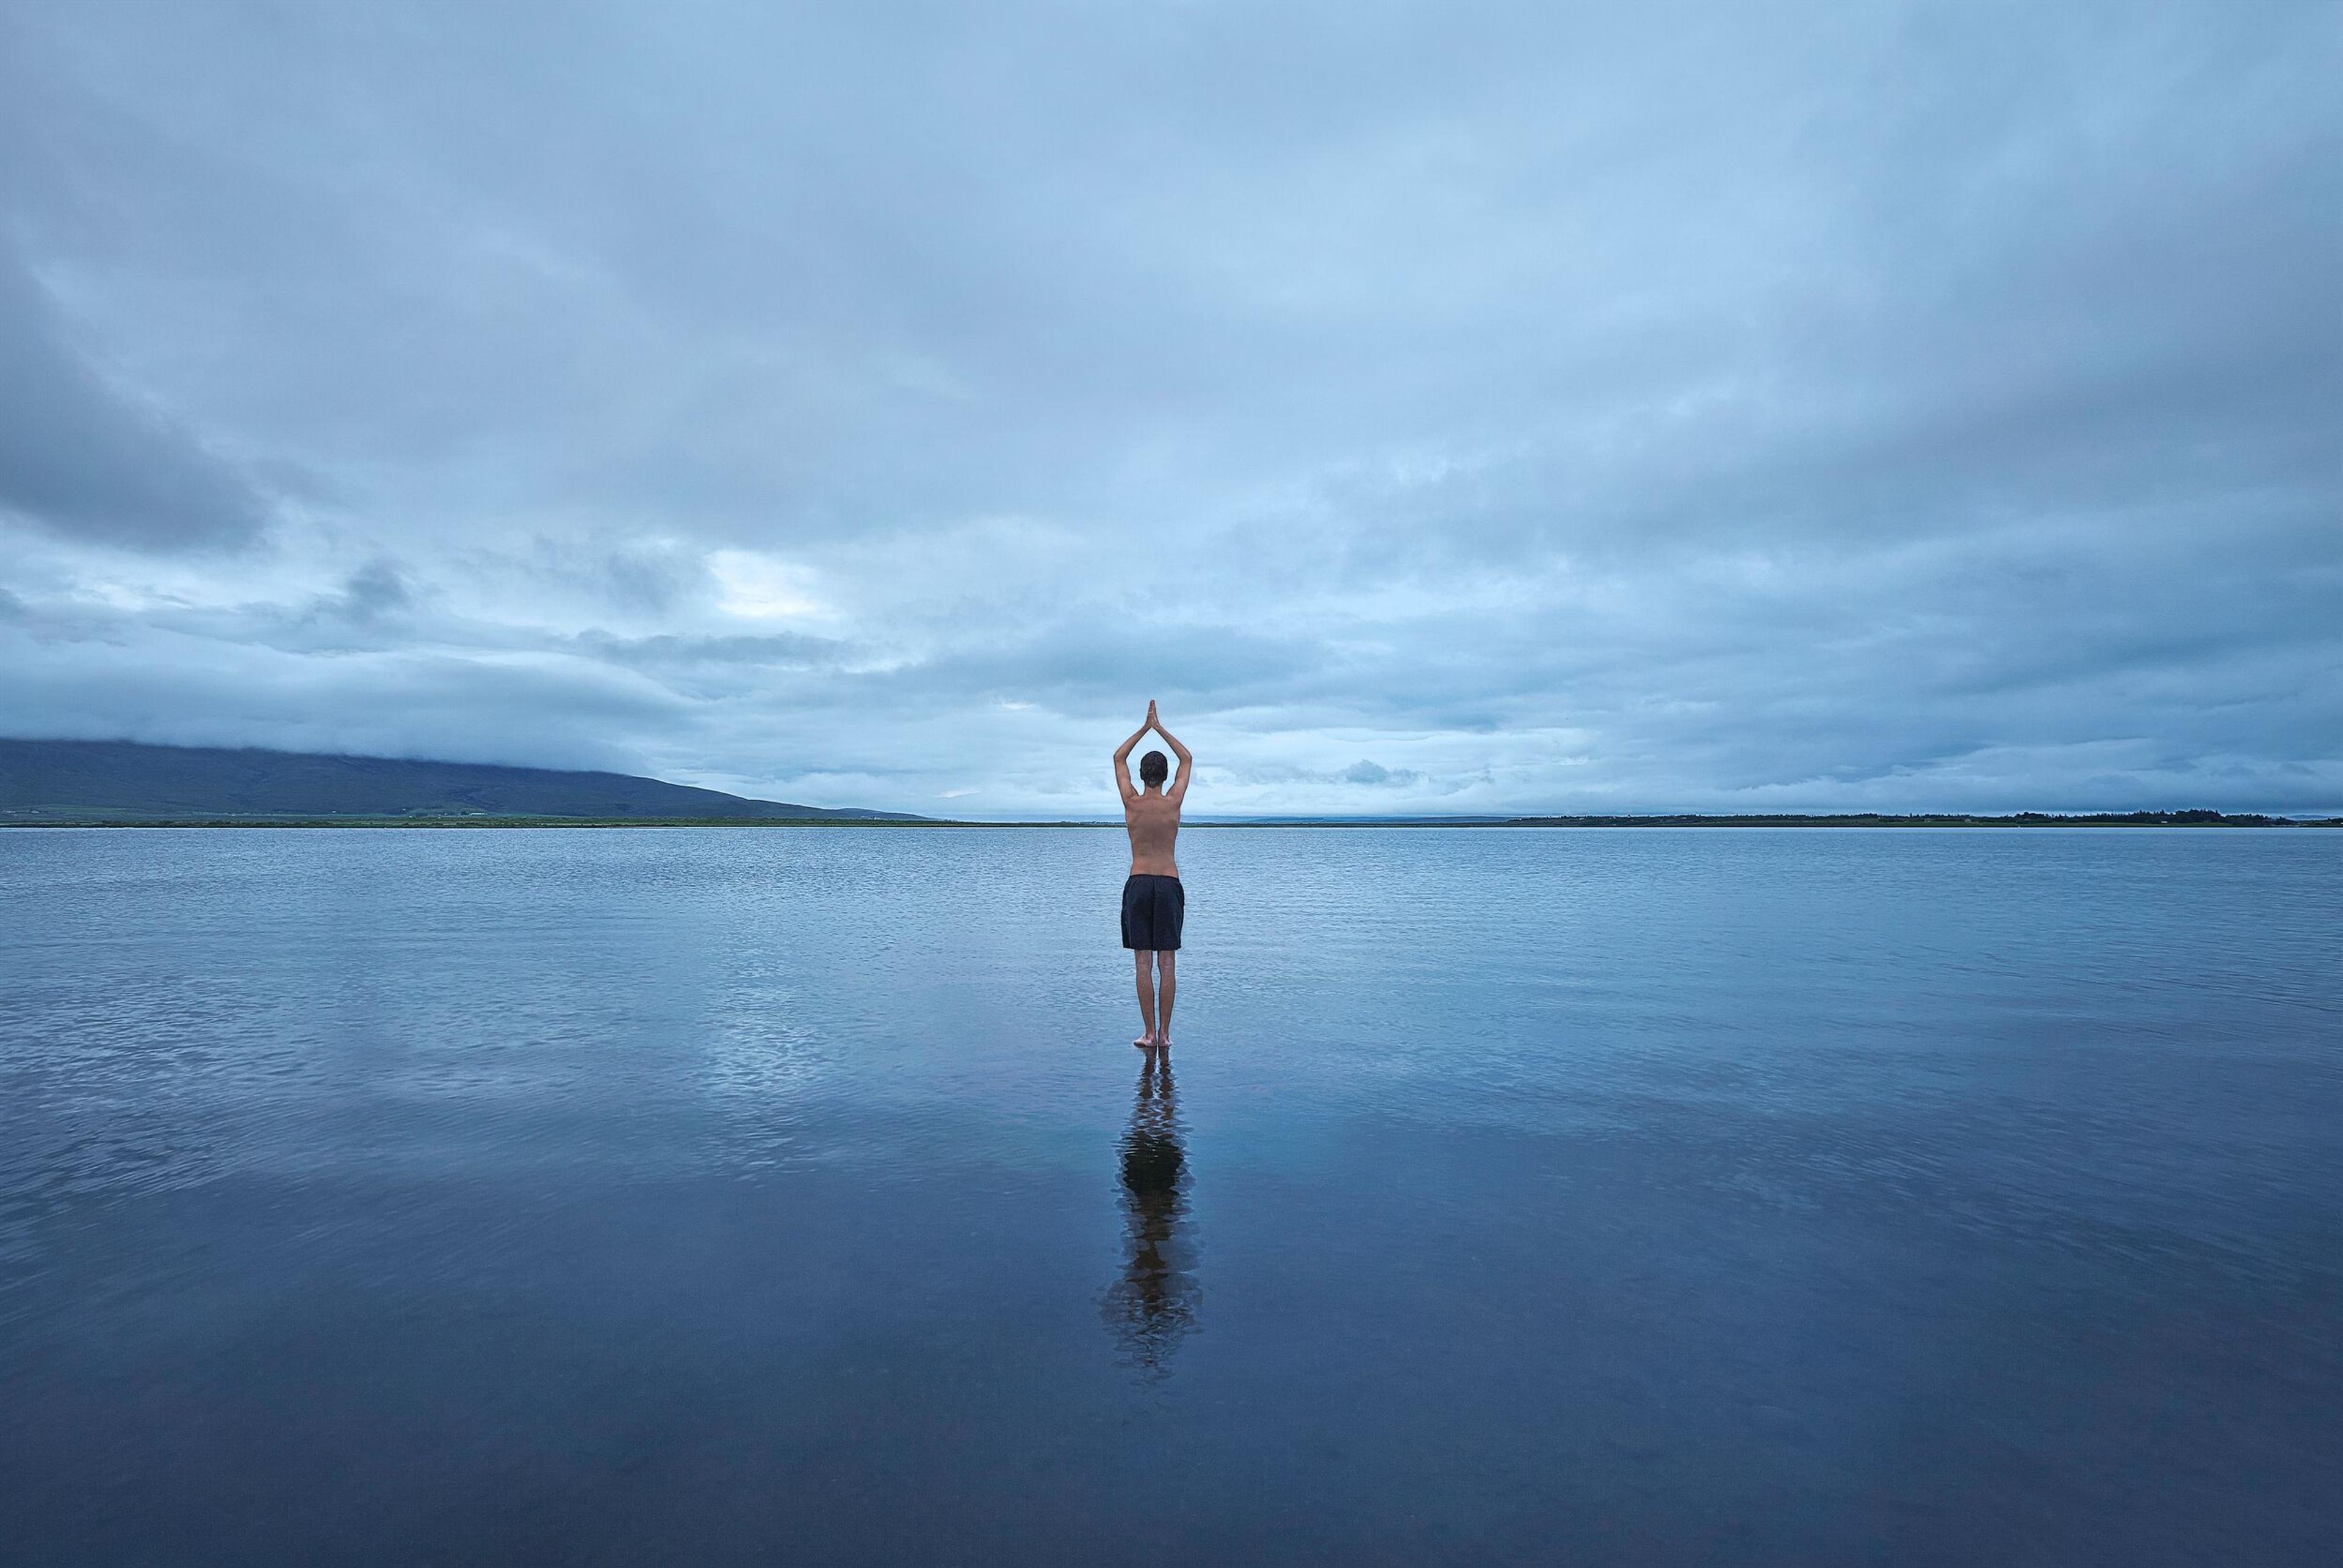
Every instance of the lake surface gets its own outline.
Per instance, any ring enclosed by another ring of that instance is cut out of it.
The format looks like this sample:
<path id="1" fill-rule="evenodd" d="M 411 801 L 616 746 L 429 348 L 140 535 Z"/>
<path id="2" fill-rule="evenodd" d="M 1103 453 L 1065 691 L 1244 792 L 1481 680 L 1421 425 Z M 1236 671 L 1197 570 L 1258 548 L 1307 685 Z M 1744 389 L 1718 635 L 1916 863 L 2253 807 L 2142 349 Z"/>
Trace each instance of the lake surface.
<path id="1" fill-rule="evenodd" d="M 2307 1563 L 2329 1561 L 2343 1512 L 2343 831 L 1192 829 L 1182 848 L 1191 912 L 1169 1075 L 1141 1072 L 1129 960 L 1115 945 L 1121 835 L 1085 830 L 714 829 L 449 831 L 155 830 L 0 832 L 0 1534 L 13 1563 Z"/>

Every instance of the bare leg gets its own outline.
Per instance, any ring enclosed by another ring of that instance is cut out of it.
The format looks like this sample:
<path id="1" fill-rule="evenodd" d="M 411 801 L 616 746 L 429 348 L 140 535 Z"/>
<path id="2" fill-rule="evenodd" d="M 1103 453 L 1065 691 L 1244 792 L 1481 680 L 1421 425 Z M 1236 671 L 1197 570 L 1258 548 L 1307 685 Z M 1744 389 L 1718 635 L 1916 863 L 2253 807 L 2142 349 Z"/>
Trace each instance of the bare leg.
<path id="1" fill-rule="evenodd" d="M 1161 950 L 1154 955 L 1159 973 L 1156 1040 L 1159 1045 L 1169 1047 L 1169 1028 L 1176 990 L 1175 961 L 1176 950 Z"/>
<path id="2" fill-rule="evenodd" d="M 1152 1047 L 1157 1038 L 1155 1017 L 1155 991 L 1151 961 L 1156 955 L 1145 950 L 1135 950 L 1137 998 L 1142 1020 L 1142 1035 L 1132 1042 L 1141 1048 Z"/>

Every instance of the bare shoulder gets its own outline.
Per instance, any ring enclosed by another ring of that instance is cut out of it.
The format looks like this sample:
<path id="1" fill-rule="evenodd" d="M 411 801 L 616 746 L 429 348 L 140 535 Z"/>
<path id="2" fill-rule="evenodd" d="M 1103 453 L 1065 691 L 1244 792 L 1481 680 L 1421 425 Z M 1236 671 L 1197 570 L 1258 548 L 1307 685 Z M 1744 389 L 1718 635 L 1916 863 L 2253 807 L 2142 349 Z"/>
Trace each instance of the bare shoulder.
<path id="1" fill-rule="evenodd" d="M 1132 826 L 1159 830 L 1178 829 L 1181 815 L 1179 803 L 1164 796 L 1141 795 L 1125 802 L 1126 822 Z"/>

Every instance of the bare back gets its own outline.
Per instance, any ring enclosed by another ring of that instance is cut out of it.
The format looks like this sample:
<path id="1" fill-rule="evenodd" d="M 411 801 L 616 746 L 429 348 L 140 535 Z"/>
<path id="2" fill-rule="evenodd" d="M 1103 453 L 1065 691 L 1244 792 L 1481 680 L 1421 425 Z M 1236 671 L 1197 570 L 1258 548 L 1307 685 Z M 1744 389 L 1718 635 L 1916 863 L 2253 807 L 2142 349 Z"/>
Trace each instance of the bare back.
<path id="1" fill-rule="evenodd" d="M 1127 829 L 1131 846 L 1131 875 L 1179 876 L 1174 851 L 1181 818 L 1181 801 L 1152 789 L 1126 796 L 1124 805 Z"/>

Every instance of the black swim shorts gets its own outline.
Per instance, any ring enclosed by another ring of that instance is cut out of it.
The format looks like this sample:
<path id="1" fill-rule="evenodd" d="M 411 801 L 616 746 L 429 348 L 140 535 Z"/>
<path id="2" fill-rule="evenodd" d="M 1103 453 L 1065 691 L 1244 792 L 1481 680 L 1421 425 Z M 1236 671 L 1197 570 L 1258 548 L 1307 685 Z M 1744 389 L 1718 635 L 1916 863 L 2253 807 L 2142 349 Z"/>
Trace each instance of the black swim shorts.
<path id="1" fill-rule="evenodd" d="M 1173 951 L 1181 949 L 1184 910 L 1184 890 L 1179 878 L 1148 874 L 1130 875 L 1122 893 L 1121 924 L 1123 947 L 1140 951 Z"/>

